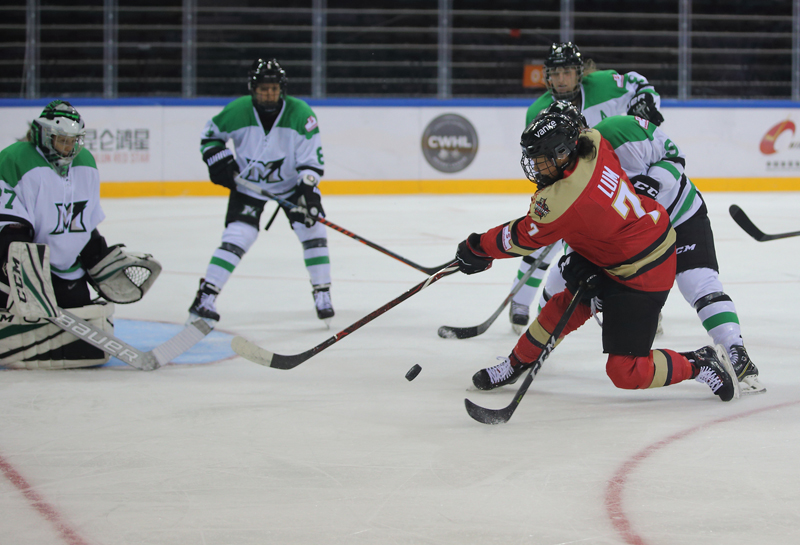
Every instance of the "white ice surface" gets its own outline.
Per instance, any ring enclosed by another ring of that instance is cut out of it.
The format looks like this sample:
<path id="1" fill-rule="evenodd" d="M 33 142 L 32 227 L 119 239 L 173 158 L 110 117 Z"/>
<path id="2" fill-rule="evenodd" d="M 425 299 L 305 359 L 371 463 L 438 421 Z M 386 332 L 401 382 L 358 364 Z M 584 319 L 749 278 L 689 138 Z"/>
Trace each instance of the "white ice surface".
<path id="1" fill-rule="evenodd" d="M 757 243 L 732 222 L 726 208 L 738 203 L 765 232 L 800 230 L 800 193 L 712 193 L 707 196 L 725 288 L 736 303 L 748 349 L 769 392 L 725 404 L 694 380 L 654 391 L 621 391 L 606 378 L 598 325 L 591 321 L 555 349 L 509 423 L 495 427 L 473 422 L 464 411 L 463 398 L 495 409 L 509 404 L 517 386 L 486 393 L 471 390 L 471 374 L 509 352 L 516 341 L 504 313 L 484 335 L 470 340 L 443 340 L 435 334 L 439 325 L 477 326 L 494 311 L 509 291 L 517 260 L 501 261 L 483 275 L 446 277 L 293 370 L 281 372 L 237 358 L 201 365 L 171 365 L 149 374 L 123 367 L 89 371 L 0 371 L 0 543 L 51 545 L 242 545 L 259 544 L 328 545 L 603 544 L 800 544 L 800 380 L 798 322 L 800 271 L 800 238 Z M 220 330 L 241 335 L 273 351 L 288 355 L 308 350 L 425 279 L 423 274 L 337 232 L 329 232 L 336 316 L 329 331 L 316 319 L 300 246 L 281 216 L 244 259 L 219 299 Z M 116 307 L 120 318 L 181 323 L 222 230 L 225 200 L 220 198 L 105 200 L 107 219 L 100 228 L 110 243 L 124 242 L 130 250 L 152 252 L 165 266 L 161 278 L 141 303 Z M 331 196 L 324 199 L 329 220 L 427 267 L 449 261 L 459 240 L 526 212 L 528 196 Z M 664 311 L 665 334 L 655 345 L 686 351 L 710 342 L 695 313 L 674 289 Z M 403 376 L 414 363 L 422 365 L 422 373 L 411 383 Z"/>

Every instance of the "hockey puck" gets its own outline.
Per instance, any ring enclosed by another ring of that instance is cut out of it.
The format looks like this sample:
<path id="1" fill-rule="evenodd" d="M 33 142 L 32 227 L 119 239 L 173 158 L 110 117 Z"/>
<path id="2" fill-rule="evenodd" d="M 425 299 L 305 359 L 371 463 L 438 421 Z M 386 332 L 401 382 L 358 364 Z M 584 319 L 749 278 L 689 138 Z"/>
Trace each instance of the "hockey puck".
<path id="1" fill-rule="evenodd" d="M 411 381 L 415 379 L 422 369 L 420 365 L 416 364 L 406 373 L 405 378 L 409 381 Z"/>

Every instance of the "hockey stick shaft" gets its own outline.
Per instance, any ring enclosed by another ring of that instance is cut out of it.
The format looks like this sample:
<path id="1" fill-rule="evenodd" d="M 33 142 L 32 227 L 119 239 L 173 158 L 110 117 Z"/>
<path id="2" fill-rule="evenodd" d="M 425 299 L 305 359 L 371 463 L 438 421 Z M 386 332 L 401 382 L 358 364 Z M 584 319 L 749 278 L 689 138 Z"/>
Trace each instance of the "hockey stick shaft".
<path id="1" fill-rule="evenodd" d="M 239 336 L 235 337 L 231 344 L 234 351 L 241 356 L 260 365 L 286 370 L 296 367 L 365 325 L 440 279 L 458 271 L 457 261 L 453 261 L 444 268 L 402 294 L 311 349 L 297 355 L 283 355 L 274 353 L 262 348 Z"/>
<path id="2" fill-rule="evenodd" d="M 449 326 L 441 326 L 437 332 L 440 337 L 445 338 L 456 338 L 460 339 L 471 338 L 483 334 L 493 323 L 513 298 L 527 282 L 532 275 L 546 259 L 555 244 L 555 242 L 545 248 L 541 254 L 537 257 L 528 270 L 518 281 L 511 291 L 496 311 L 484 322 L 476 326 L 466 327 L 461 328 Z"/>
<path id="3" fill-rule="evenodd" d="M 318 222 L 376 250 L 418 270 L 428 275 L 432 275 L 446 266 L 446 263 L 436 267 L 424 267 L 397 254 L 352 232 L 333 223 L 322 217 L 318 217 Z M 274 200 L 282 206 L 290 209 L 298 206 L 287 200 L 277 196 L 256 184 L 240 177 L 236 177 L 235 181 L 240 186 Z"/>
<path id="4" fill-rule="evenodd" d="M 465 398 L 465 404 L 468 414 L 477 421 L 486 424 L 498 424 L 507 422 L 511 417 L 521 401 L 542 365 L 554 348 L 557 341 L 581 300 L 587 284 L 582 283 L 576 292 L 553 331 L 537 359 L 532 366 L 510 404 L 503 409 L 495 410 L 481 407 Z"/>
<path id="5" fill-rule="evenodd" d="M 282 207 L 278 205 L 275 210 L 270 219 L 265 226 L 264 231 L 268 231 L 269 229 L 273 223 Z"/>
<path id="6" fill-rule="evenodd" d="M 730 205 L 729 212 L 734 221 L 748 234 L 753 238 L 760 242 L 800 236 L 800 231 L 790 232 L 770 235 L 763 232 L 756 226 L 739 206 L 735 205 Z"/>

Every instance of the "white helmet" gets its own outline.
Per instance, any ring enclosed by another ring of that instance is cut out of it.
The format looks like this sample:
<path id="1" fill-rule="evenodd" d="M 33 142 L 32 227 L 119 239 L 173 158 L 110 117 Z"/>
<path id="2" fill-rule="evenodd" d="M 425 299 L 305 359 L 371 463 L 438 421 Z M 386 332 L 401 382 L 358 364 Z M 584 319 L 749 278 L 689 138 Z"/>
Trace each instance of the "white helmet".
<path id="1" fill-rule="evenodd" d="M 84 123 L 76 109 L 67 101 L 55 100 L 47 105 L 39 117 L 32 122 L 32 141 L 41 151 L 46 159 L 61 176 L 65 175 L 71 162 L 83 149 L 85 132 Z"/>

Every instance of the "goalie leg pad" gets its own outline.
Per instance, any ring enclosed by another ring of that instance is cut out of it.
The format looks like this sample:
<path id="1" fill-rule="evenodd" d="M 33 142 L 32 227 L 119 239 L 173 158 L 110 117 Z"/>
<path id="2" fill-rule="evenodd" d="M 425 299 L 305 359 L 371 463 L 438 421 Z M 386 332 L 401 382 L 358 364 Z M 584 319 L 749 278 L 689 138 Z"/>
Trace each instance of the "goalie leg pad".
<path id="1" fill-rule="evenodd" d="M 56 299 L 52 285 L 49 255 L 49 249 L 48 245 L 23 242 L 13 242 L 9 245 L 7 269 L 9 278 L 11 303 L 9 304 L 17 318 L 23 318 L 25 322 L 34 322 L 40 318 L 57 317 L 58 313 Z"/>
<path id="2" fill-rule="evenodd" d="M 126 252 L 122 250 L 122 244 L 111 247 L 104 258 L 93 267 L 87 271 L 92 284 L 102 297 L 112 302 L 121 304 L 132 303 L 140 300 L 156 280 L 162 269 L 161 265 L 149 254 Z"/>
<path id="3" fill-rule="evenodd" d="M 37 324 L 11 325 L 11 315 L 0 310 L 0 366 L 17 369 L 62 369 L 91 367 L 106 364 L 110 356 L 101 350 L 81 340 L 46 320 L 42 320 Z M 94 304 L 69 310 L 112 336 L 114 331 L 113 324 L 114 304 Z"/>

